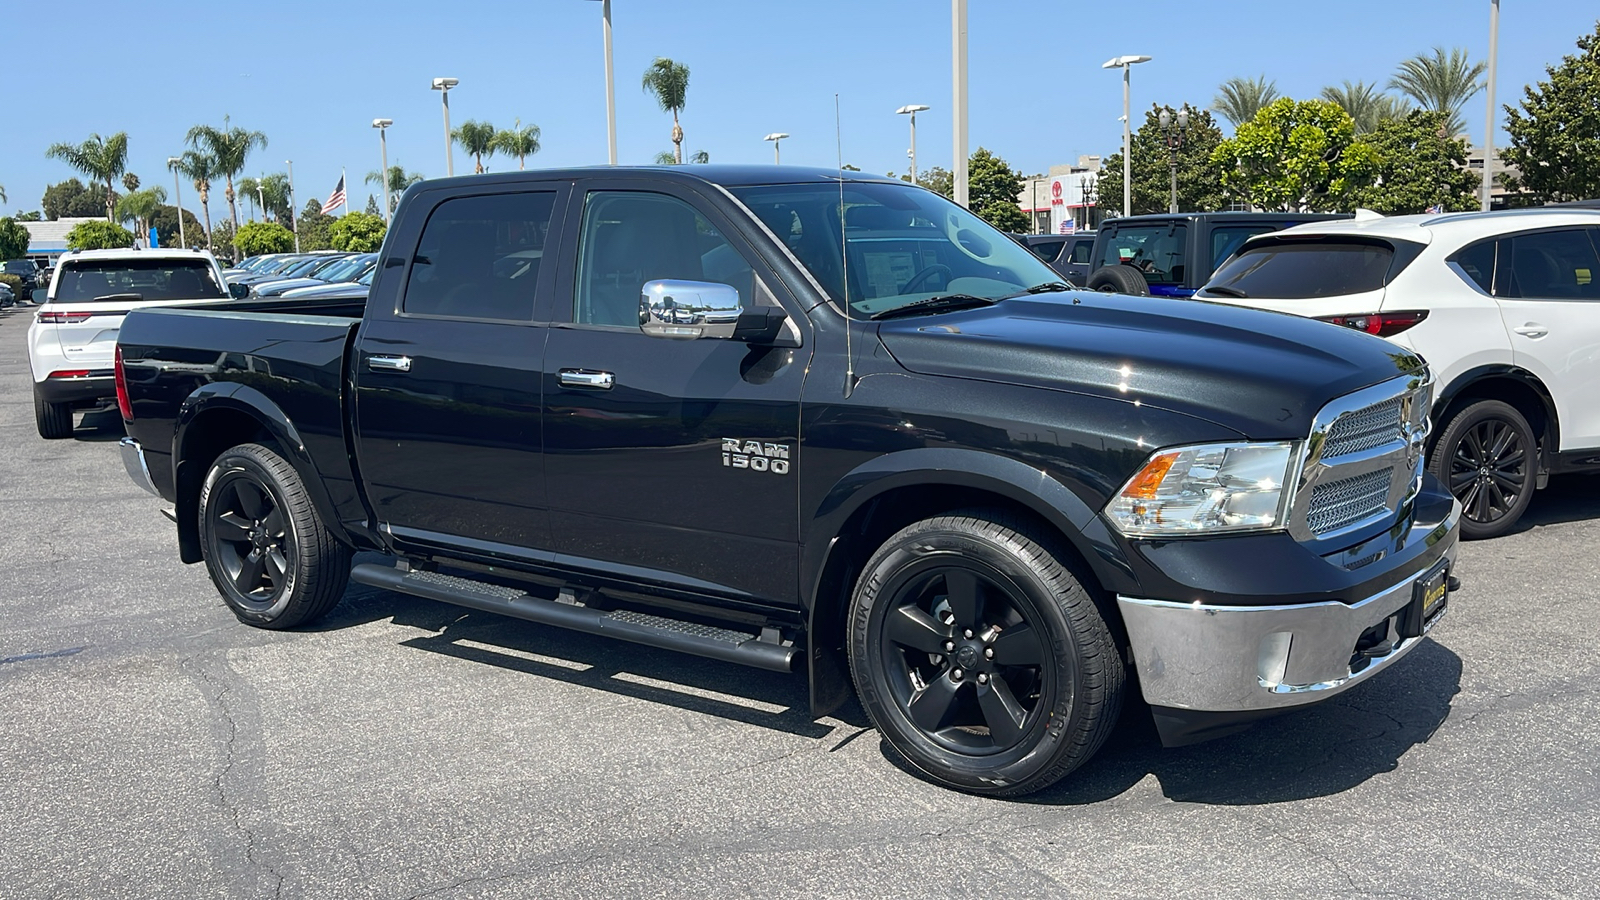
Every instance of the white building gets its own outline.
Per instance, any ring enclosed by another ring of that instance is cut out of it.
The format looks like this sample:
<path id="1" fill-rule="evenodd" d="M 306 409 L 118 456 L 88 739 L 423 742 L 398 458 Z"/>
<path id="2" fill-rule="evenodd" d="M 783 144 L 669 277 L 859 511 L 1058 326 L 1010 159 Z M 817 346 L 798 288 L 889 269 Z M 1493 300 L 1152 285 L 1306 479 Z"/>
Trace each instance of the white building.
<path id="1" fill-rule="evenodd" d="M 1025 178 L 1018 199 L 1019 207 L 1030 216 L 1032 233 L 1068 233 L 1097 227 L 1102 217 L 1097 206 L 1096 187 L 1102 163 L 1101 157 L 1094 155 L 1079 156 L 1076 164 L 1051 166 L 1046 175 Z"/>
<path id="2" fill-rule="evenodd" d="M 103 221 L 103 217 L 81 217 L 69 218 L 65 217 L 57 220 L 18 222 L 29 232 L 30 240 L 27 258 L 43 261 L 46 266 L 53 267 L 61 255 L 67 252 L 66 237 L 73 227 L 82 222 L 95 221 Z"/>

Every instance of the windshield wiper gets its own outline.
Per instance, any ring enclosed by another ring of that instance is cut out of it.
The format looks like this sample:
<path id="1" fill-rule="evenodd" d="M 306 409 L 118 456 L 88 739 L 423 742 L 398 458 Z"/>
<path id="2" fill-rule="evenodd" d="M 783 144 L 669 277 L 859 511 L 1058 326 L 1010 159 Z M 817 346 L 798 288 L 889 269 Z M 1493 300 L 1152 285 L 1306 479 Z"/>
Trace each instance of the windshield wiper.
<path id="1" fill-rule="evenodd" d="M 1011 299 L 1029 295 L 1076 290 L 1072 285 L 1061 281 L 1053 281 L 1032 286 L 1022 291 L 1004 296 L 999 299 Z"/>
<path id="2" fill-rule="evenodd" d="M 1209 285 L 1202 288 L 1202 291 L 1212 293 L 1238 298 L 1248 298 L 1248 294 L 1240 289 L 1225 286 Z"/>
<path id="3" fill-rule="evenodd" d="M 879 320 L 906 316 L 911 316 L 958 310 L 995 304 L 998 300 L 966 294 L 950 294 L 928 298 L 871 314 L 868 319 Z"/>

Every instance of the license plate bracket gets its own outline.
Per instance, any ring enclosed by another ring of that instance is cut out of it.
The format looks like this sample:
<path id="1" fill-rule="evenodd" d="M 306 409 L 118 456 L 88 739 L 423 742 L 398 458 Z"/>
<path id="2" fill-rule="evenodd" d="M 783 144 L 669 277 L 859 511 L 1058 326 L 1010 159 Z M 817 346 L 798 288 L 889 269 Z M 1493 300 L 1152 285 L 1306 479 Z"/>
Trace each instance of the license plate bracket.
<path id="1" fill-rule="evenodd" d="M 1413 582 L 1413 598 L 1398 618 L 1399 632 L 1402 638 L 1418 637 L 1425 632 L 1427 624 L 1443 613 L 1448 604 L 1448 588 L 1450 560 L 1441 560 L 1426 574 Z"/>

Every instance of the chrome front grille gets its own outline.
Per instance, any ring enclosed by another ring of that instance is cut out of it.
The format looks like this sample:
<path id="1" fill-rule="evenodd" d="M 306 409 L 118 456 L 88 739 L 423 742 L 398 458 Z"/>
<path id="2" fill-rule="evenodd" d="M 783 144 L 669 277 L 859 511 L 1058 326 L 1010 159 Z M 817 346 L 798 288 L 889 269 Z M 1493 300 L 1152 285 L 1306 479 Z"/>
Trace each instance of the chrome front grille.
<path id="1" fill-rule="evenodd" d="M 1319 484 L 1312 488 L 1306 523 L 1312 533 L 1319 536 L 1345 528 L 1388 510 L 1388 500 L 1394 473 L 1392 466 L 1352 477 Z"/>
<path id="2" fill-rule="evenodd" d="M 1380 447 L 1403 437 L 1402 397 L 1395 397 L 1338 417 L 1329 430 L 1322 449 L 1321 458 L 1327 460 Z"/>

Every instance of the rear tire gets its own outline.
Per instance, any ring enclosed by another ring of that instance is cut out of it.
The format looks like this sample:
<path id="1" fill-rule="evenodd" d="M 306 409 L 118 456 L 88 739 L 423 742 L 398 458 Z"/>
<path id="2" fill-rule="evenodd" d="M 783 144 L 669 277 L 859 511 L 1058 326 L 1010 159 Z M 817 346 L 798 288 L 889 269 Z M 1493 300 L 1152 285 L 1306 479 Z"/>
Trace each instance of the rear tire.
<path id="1" fill-rule="evenodd" d="M 1129 266 L 1118 264 L 1099 268 L 1090 275 L 1087 284 L 1088 289 L 1099 292 L 1114 293 L 1135 296 L 1149 296 L 1150 292 L 1148 283 L 1142 272 Z"/>
<path id="2" fill-rule="evenodd" d="M 42 438 L 49 440 L 63 439 L 71 437 L 74 431 L 74 418 L 71 404 L 46 402 L 35 385 L 34 392 L 34 402 L 38 432 Z"/>
<path id="3" fill-rule="evenodd" d="M 1059 540 L 999 510 L 969 510 L 919 521 L 889 538 L 870 558 L 854 590 L 848 622 L 850 667 L 862 704 L 887 743 L 913 768 L 939 784 L 975 793 L 1014 797 L 1050 786 L 1094 755 L 1119 717 L 1125 675 L 1120 656 L 1097 606 L 1062 560 L 1069 558 Z"/>
<path id="4" fill-rule="evenodd" d="M 1514 407 L 1499 400 L 1482 400 L 1470 404 L 1450 419 L 1431 455 L 1427 467 L 1462 504 L 1462 536 L 1467 539 L 1484 539 L 1500 536 L 1512 528 L 1530 505 L 1537 475 L 1537 441 L 1525 417 Z"/>
<path id="5" fill-rule="evenodd" d="M 200 543 L 209 574 L 228 606 L 244 624 L 280 631 L 315 621 L 330 611 L 343 596 L 350 573 L 350 550 L 335 540 L 323 525 L 296 470 L 273 449 L 259 444 L 242 444 L 223 452 L 213 463 L 202 486 L 198 506 Z"/>

